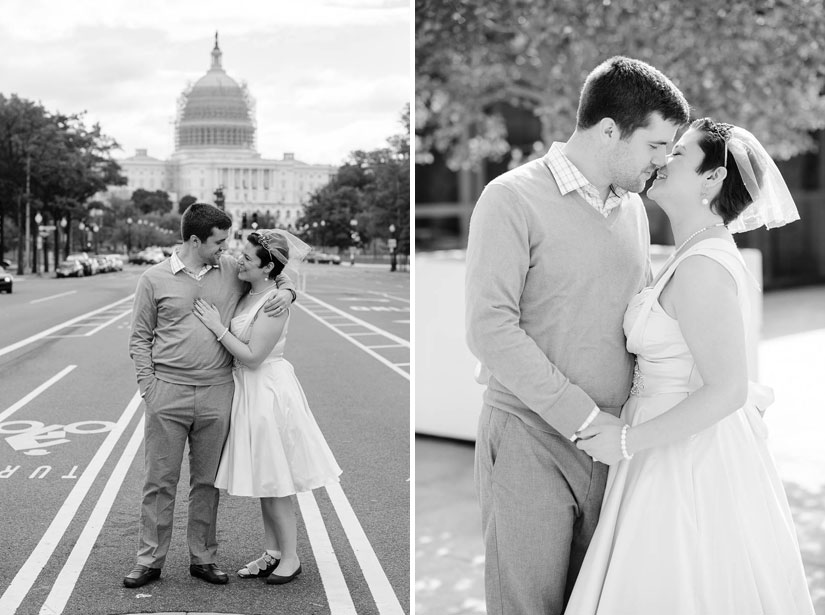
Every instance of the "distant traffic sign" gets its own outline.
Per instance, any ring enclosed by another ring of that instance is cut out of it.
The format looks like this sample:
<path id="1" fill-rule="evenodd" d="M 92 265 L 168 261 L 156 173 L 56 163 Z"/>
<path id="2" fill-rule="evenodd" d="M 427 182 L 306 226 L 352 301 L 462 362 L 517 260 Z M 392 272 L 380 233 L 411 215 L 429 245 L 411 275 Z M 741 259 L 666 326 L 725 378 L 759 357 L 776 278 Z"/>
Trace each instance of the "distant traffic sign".
<path id="1" fill-rule="evenodd" d="M 39 227 L 39 231 L 42 232 L 53 232 L 57 229 L 55 225 L 40 225 Z"/>

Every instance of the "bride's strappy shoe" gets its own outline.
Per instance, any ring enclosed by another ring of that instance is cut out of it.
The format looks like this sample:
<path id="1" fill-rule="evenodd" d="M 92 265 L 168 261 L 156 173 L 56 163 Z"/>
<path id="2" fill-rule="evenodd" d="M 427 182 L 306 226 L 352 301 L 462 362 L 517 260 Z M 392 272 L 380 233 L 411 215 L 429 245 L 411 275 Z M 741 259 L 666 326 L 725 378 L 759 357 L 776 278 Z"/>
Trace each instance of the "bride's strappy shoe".
<path id="1" fill-rule="evenodd" d="M 261 557 L 245 565 L 244 567 L 237 571 L 237 575 L 241 578 L 257 578 L 268 577 L 275 569 L 281 561 L 265 551 Z"/>

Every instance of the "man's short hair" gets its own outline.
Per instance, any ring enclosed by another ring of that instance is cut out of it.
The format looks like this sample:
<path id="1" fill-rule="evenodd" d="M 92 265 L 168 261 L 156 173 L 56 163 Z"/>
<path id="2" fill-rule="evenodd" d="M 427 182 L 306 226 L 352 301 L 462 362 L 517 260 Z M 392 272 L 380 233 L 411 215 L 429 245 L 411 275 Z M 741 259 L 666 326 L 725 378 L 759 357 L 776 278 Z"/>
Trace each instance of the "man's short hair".
<path id="1" fill-rule="evenodd" d="M 586 129 L 592 127 L 605 118 L 612 118 L 620 130 L 622 138 L 628 138 L 636 129 L 648 126 L 652 112 L 658 112 L 666 120 L 680 125 L 688 123 L 690 113 L 688 104 L 680 90 L 661 72 L 645 62 L 621 56 L 614 56 L 598 66 L 588 75 L 581 92 L 577 116 L 577 128 Z"/>
<path id="2" fill-rule="evenodd" d="M 188 207 L 181 216 L 181 236 L 184 243 L 193 235 L 197 236 L 203 243 L 211 236 L 213 227 L 222 230 L 227 230 L 231 228 L 232 220 L 226 212 L 210 204 L 197 202 Z"/>

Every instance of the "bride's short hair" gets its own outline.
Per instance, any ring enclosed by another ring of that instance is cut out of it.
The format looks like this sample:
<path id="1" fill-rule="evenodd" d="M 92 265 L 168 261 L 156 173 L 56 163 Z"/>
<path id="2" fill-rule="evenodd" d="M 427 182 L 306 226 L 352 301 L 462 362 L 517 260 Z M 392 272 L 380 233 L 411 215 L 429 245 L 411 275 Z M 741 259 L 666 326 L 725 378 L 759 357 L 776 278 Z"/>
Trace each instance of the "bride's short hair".
<path id="1" fill-rule="evenodd" d="M 728 150 L 726 143 L 730 137 L 731 125 L 715 121 L 707 117 L 698 119 L 691 123 L 690 127 L 697 130 L 701 133 L 698 143 L 704 154 L 703 161 L 695 171 L 700 174 L 725 166 L 727 173 L 719 192 L 710 202 L 710 209 L 722 217 L 724 223 L 728 224 L 734 220 L 754 201 L 745 185 L 733 156 Z M 761 186 L 764 169 L 763 162 L 751 151 L 747 149 L 748 157 L 755 172 L 757 184 Z"/>
<path id="2" fill-rule="evenodd" d="M 274 263 L 274 268 L 269 272 L 268 279 L 274 280 L 285 269 L 285 264 L 271 254 L 269 250 L 262 245 L 260 232 L 253 232 L 248 235 L 247 240 L 252 244 L 256 246 L 256 254 L 261 261 L 262 268 L 270 263 Z M 270 249 L 277 250 L 283 257 L 284 261 L 288 261 L 289 257 L 289 250 L 288 243 L 285 238 L 280 235 L 275 235 L 268 240 Z"/>

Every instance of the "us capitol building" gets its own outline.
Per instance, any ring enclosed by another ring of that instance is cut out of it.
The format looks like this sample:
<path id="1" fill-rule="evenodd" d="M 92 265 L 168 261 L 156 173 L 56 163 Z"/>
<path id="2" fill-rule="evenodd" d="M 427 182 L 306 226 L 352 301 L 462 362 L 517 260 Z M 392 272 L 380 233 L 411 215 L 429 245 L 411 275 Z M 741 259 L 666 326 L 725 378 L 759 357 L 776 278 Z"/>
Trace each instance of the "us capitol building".
<path id="1" fill-rule="evenodd" d="M 185 195 L 190 195 L 203 202 L 215 203 L 215 191 L 221 187 L 225 199 L 224 208 L 232 216 L 235 227 L 250 226 L 255 213 L 262 224 L 268 213 L 273 226 L 294 227 L 310 194 L 328 183 L 338 169 L 330 165 L 312 165 L 296 160 L 293 153 L 284 153 L 282 160 L 263 159 L 256 149 L 256 128 L 254 102 L 245 85 L 240 85 L 226 73 L 221 64 L 222 56 L 216 33 L 210 68 L 206 74 L 185 90 L 179 99 L 175 127 L 175 151 L 169 160 L 163 161 L 149 156 L 146 149 L 138 149 L 135 156 L 118 161 L 128 182 L 125 186 L 111 187 L 108 193 L 127 198 L 137 189 L 166 191 L 175 205 Z"/>

